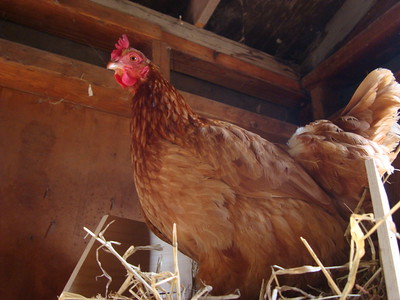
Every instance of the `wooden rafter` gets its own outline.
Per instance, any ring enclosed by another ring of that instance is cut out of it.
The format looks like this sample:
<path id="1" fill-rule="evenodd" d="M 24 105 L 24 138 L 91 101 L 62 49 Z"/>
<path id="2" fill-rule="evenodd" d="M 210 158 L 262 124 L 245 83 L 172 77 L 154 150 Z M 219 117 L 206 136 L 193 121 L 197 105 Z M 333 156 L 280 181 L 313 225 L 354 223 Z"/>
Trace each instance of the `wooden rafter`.
<path id="1" fill-rule="evenodd" d="M 220 1 L 221 0 L 191 0 L 189 4 L 188 13 L 188 17 L 191 22 L 197 27 L 202 28 L 206 25 L 217 7 Z"/>
<path id="2" fill-rule="evenodd" d="M 400 44 L 400 37 L 398 33 L 400 30 L 400 4 L 396 4 L 350 40 L 337 51 L 318 65 L 315 69 L 306 75 L 302 80 L 303 86 L 310 91 L 314 119 L 327 118 L 341 107 L 336 104 L 337 102 L 335 89 L 343 82 L 351 83 L 355 84 L 359 79 L 365 77 L 367 73 L 376 68 L 381 67 L 385 61 L 381 58 L 377 57 L 377 53 L 382 53 L 382 49 L 394 49 L 393 44 Z"/>
<path id="3" fill-rule="evenodd" d="M 311 70 L 314 68 L 331 54 L 335 46 L 345 39 L 358 23 L 368 12 L 377 1 L 378 0 L 365 0 L 362 6 L 358 5 L 358 0 L 346 0 L 342 6 L 328 23 L 325 29 L 326 33 L 321 41 L 319 40 L 315 41 L 313 46 L 314 50 L 310 52 L 308 56 L 305 60 L 302 67 Z"/>
<path id="4" fill-rule="evenodd" d="M 154 40 L 152 44 L 152 62 L 159 66 L 161 72 L 166 79 L 170 80 L 170 71 L 171 67 L 170 56 L 170 50 L 167 44 L 163 42 L 156 40 Z"/>
<path id="5" fill-rule="evenodd" d="M 398 34 L 400 30 L 400 3 L 398 3 L 377 19 L 361 32 L 352 39 L 303 78 L 303 85 L 307 88 L 322 82 L 338 76 L 345 76 L 352 77 L 362 75 L 357 73 L 369 71 L 370 68 L 376 68 L 376 57 L 377 49 L 381 49 L 390 44 L 399 43 L 400 39 Z M 363 68 L 359 67 L 361 64 Z"/>

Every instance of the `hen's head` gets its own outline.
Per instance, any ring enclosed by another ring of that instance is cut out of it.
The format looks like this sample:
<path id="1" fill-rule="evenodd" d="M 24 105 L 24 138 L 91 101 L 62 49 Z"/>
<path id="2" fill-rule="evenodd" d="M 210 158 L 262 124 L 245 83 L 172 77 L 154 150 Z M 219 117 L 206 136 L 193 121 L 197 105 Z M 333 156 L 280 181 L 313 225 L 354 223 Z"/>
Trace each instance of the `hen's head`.
<path id="1" fill-rule="evenodd" d="M 118 83 L 124 88 L 131 87 L 129 88 L 134 88 L 146 79 L 150 69 L 149 65 L 151 61 L 147 59 L 144 54 L 134 48 L 130 48 L 129 41 L 125 33 L 118 41 L 115 45 L 116 49 L 112 51 L 111 56 L 111 61 L 107 65 L 107 69 L 115 70 L 115 77 Z"/>

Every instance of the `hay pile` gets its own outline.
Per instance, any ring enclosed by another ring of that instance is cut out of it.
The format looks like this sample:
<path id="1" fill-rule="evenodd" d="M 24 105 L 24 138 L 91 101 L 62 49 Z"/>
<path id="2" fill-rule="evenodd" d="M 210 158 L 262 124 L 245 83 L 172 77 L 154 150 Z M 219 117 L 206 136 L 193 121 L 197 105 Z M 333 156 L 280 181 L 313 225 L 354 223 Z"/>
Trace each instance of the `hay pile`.
<path id="1" fill-rule="evenodd" d="M 348 232 L 350 247 L 349 262 L 343 266 L 325 267 L 315 254 L 305 239 L 301 238 L 304 244 L 316 262 L 316 266 L 305 266 L 289 269 L 285 269 L 278 266 L 272 266 L 272 274 L 269 280 L 264 282 L 261 287 L 259 300 L 292 299 L 347 299 L 351 298 L 364 299 L 385 299 L 385 284 L 382 269 L 372 236 L 380 225 L 400 207 L 399 201 L 383 219 L 375 220 L 373 214 L 353 214 L 350 219 Z M 150 299 L 182 300 L 182 295 L 177 255 L 178 251 L 178 244 L 176 236 L 176 225 L 173 229 L 173 250 L 174 272 L 142 272 L 139 267 L 129 264 L 126 260 L 138 250 L 160 250 L 155 246 L 136 247 L 132 246 L 121 256 L 112 246 L 120 243 L 104 239 L 104 233 L 111 223 L 97 236 L 85 227 L 84 229 L 101 244 L 96 253 L 98 264 L 104 275 L 110 281 L 106 287 L 105 297 L 98 295 L 91 298 L 87 298 L 80 295 L 64 292 L 60 295 L 59 300 L 92 299 L 110 300 L 135 299 L 139 300 Z M 126 279 L 117 292 L 108 292 L 108 286 L 112 279 L 103 268 L 98 258 L 98 251 L 104 248 L 114 255 L 126 269 L 127 273 Z M 287 286 L 279 280 L 280 276 L 285 275 L 310 273 L 311 272 L 322 272 L 327 281 L 331 291 L 323 291 L 316 288 L 311 288 L 312 292 L 293 287 Z M 208 296 L 213 287 L 205 286 L 192 296 L 191 300 L 206 299 L 236 299 L 240 297 L 240 293 L 223 296 Z M 332 278 L 330 270 L 344 270 L 348 274 L 340 278 Z M 169 284 L 169 290 L 162 287 L 165 282 Z M 370 253 L 367 260 L 362 260 L 366 253 Z M 290 298 L 285 296 L 290 291 Z M 398 239 L 400 234 L 396 233 Z"/>
<path id="2" fill-rule="evenodd" d="M 159 300 L 163 299 L 170 300 L 182 300 L 182 294 L 178 262 L 178 246 L 176 230 L 176 226 L 174 223 L 173 232 L 173 250 L 174 272 L 145 272 L 141 271 L 140 267 L 128 263 L 127 259 L 136 252 L 140 250 L 162 250 L 159 245 L 153 246 L 143 246 L 139 247 L 131 246 L 128 249 L 122 256 L 114 249 L 113 244 L 119 245 L 121 243 L 113 241 L 108 241 L 104 238 L 104 234 L 113 221 L 106 226 L 104 230 L 100 232 L 98 236 L 85 227 L 84 230 L 90 235 L 102 244 L 96 251 L 96 256 L 97 262 L 103 274 L 99 277 L 103 276 L 107 278 L 108 282 L 105 288 L 105 295 L 104 297 L 99 294 L 93 297 L 89 298 L 74 293 L 64 292 L 59 296 L 59 300 L 129 300 L 133 299 L 138 300 Z M 109 292 L 108 289 L 112 279 L 111 277 L 103 267 L 99 258 L 99 250 L 103 248 L 113 254 L 121 263 L 125 268 L 127 272 L 126 280 L 116 292 Z M 198 291 L 192 296 L 191 300 L 195 300 L 207 298 L 208 299 L 237 299 L 241 295 L 237 294 L 228 295 L 217 297 L 207 295 L 212 291 L 212 287 L 206 285 Z M 163 287 L 166 283 L 170 286 L 167 290 Z M 161 269 L 157 266 L 157 270 Z"/>
<path id="3" fill-rule="evenodd" d="M 375 220 L 373 213 L 363 214 L 352 214 L 350 220 L 348 228 L 345 234 L 348 238 L 350 246 L 349 262 L 342 266 L 324 267 L 323 265 L 305 239 L 300 238 L 316 262 L 317 266 L 304 266 L 296 268 L 286 269 L 276 266 L 272 266 L 272 273 L 269 281 L 263 284 L 260 293 L 260 300 L 263 299 L 273 300 L 278 299 L 380 299 L 386 299 L 386 290 L 384 276 L 379 257 L 378 258 L 379 249 L 376 249 L 376 240 L 371 237 L 384 222 L 395 212 L 400 208 L 400 201 L 391 209 L 389 213 L 379 220 Z M 304 274 L 313 272 L 322 272 L 325 277 L 330 288 L 330 291 L 323 291 L 313 287 L 309 287 L 316 292 L 312 293 L 297 288 L 285 285 L 279 281 L 279 277 L 285 275 Z M 334 279 L 331 274 L 330 270 L 343 270 L 347 275 Z M 395 224 L 393 222 L 392 230 L 400 240 L 400 235 L 396 230 Z M 289 290 L 291 298 L 284 296 Z M 359 207 L 361 207 L 364 197 L 362 197 Z M 364 257 L 367 252 L 368 254 L 367 258 Z M 294 293 L 298 296 L 293 298 Z"/>

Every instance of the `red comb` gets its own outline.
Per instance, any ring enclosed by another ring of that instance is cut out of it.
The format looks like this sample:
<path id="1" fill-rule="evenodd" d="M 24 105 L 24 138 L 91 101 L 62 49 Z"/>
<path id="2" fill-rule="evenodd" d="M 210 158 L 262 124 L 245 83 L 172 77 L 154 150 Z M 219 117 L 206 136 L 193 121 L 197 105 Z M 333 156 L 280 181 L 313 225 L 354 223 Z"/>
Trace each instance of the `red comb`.
<path id="1" fill-rule="evenodd" d="M 115 45 L 116 49 L 112 51 L 111 55 L 111 59 L 114 60 L 115 60 L 119 59 L 123 51 L 124 50 L 129 48 L 129 41 L 126 35 L 124 34 L 120 37 L 118 41 Z"/>

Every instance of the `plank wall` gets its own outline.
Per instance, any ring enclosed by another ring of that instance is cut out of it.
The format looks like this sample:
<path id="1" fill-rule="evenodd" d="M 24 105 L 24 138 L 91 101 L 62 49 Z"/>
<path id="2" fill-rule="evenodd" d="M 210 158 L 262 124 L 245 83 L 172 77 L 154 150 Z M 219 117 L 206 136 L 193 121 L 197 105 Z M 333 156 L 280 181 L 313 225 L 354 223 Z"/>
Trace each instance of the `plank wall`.
<path id="1" fill-rule="evenodd" d="M 0 145 L 1 153 L 0 184 L 2 211 L 0 232 L 2 243 L 0 255 L 1 274 L 0 279 L 3 299 L 55 299 L 67 281 L 85 246 L 83 226 L 94 229 L 103 215 L 108 214 L 134 219 L 141 220 L 141 214 L 137 196 L 132 181 L 129 147 L 129 119 L 62 102 L 61 99 L 51 99 L 7 88 L 0 88 Z"/>

